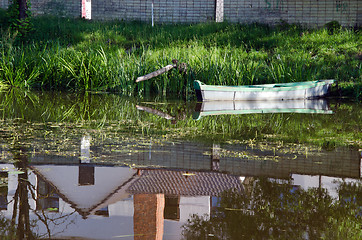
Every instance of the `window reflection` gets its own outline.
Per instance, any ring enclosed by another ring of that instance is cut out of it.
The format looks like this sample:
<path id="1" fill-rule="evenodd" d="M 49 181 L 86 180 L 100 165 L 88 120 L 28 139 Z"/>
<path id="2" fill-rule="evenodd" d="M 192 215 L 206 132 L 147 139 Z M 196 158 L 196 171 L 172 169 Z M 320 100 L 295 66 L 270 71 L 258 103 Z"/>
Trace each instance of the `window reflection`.
<path id="1" fill-rule="evenodd" d="M 179 221 L 180 219 L 180 206 L 179 208 L 180 202 L 180 196 L 165 196 L 165 204 L 164 215 L 164 219 Z"/>
<path id="2" fill-rule="evenodd" d="M 37 185 L 37 192 L 38 198 L 36 202 L 36 210 L 44 210 L 54 212 L 59 212 L 59 197 L 56 193 L 55 189 L 48 183 L 44 181 L 40 178 L 38 178 Z"/>
<path id="3" fill-rule="evenodd" d="M 0 210 L 7 210 L 8 200 L 7 202 L 8 190 L 8 173 L 6 172 L 0 172 Z"/>

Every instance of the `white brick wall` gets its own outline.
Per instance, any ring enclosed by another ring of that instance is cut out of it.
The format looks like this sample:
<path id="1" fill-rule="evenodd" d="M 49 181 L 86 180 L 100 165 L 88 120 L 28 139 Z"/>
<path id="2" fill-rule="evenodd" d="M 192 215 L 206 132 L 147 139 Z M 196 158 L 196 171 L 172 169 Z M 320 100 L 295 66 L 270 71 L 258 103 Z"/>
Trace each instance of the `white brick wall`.
<path id="1" fill-rule="evenodd" d="M 281 20 L 291 23 L 298 23 L 313 26 L 323 26 L 324 24 L 333 20 L 340 22 L 343 26 L 353 26 L 357 25 L 362 26 L 362 0 L 154 0 L 154 19 L 156 23 L 170 22 L 171 23 L 183 23 L 215 21 L 215 10 L 217 11 L 217 20 L 222 19 L 231 22 L 250 23 L 255 22 L 272 24 L 280 22 Z M 92 18 L 98 20 L 122 19 L 125 20 L 151 21 L 151 6 L 152 0 L 92 0 Z M 32 9 L 33 15 L 48 13 L 53 14 L 58 12 L 63 13 L 68 16 L 79 17 L 81 13 L 81 0 L 31 0 Z M 8 0 L 0 0 L 0 8 L 7 8 L 8 4 Z M 215 3 L 219 8 L 215 9 Z"/>
<path id="2" fill-rule="evenodd" d="M 299 23 L 314 26 L 323 26 L 324 24 L 333 20 L 340 22 L 343 26 L 353 26 L 357 25 L 362 26 L 362 0 L 288 0 L 224 0 L 224 19 L 230 22 L 256 22 L 273 24 L 281 21 L 282 20 L 291 23 Z"/>
<path id="3" fill-rule="evenodd" d="M 159 22 L 183 23 L 190 22 L 197 22 L 214 21 L 214 0 L 176 0 L 172 1 L 168 0 L 154 0 L 154 19 L 156 23 Z M 115 19 L 128 20 L 151 21 L 151 7 L 152 0 L 92 0 L 92 13 L 93 19 Z"/>
<path id="4" fill-rule="evenodd" d="M 8 7 L 9 3 L 9 1 L 7 0 L 0 0 L 0 8 L 2 8 L 6 9 Z"/>

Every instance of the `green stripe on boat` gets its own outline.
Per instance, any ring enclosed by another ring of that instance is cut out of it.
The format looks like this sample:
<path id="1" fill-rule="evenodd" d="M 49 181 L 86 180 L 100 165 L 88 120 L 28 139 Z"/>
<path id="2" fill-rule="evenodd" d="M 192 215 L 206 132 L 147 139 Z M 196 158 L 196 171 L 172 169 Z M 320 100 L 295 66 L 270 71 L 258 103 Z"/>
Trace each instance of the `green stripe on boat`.
<path id="1" fill-rule="evenodd" d="M 305 89 L 323 85 L 328 84 L 332 84 L 336 81 L 334 80 L 324 80 L 310 81 L 302 82 L 282 83 L 270 84 L 254 85 L 232 86 L 209 85 L 207 85 L 198 80 L 194 80 L 194 86 L 195 90 L 219 91 L 292 91 L 298 89 Z"/>

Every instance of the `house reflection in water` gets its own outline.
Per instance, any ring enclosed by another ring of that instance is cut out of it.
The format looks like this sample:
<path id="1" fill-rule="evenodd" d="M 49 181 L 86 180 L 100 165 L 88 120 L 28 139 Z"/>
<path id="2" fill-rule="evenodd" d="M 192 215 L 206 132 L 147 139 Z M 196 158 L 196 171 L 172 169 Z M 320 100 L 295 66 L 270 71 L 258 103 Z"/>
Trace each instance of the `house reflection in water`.
<path id="1" fill-rule="evenodd" d="M 179 146 L 175 146 L 176 151 L 169 151 L 173 155 L 177 154 L 178 149 L 182 149 L 184 156 L 183 169 L 177 161 L 177 167 L 167 166 L 163 168 L 132 168 L 125 166 L 95 165 L 92 161 L 89 149 L 90 138 L 84 137 L 81 142 L 81 157 L 41 156 L 33 156 L 28 172 L 28 181 L 34 188 L 36 194 L 29 194 L 30 218 L 36 220 L 42 211 L 47 216 L 46 220 L 52 220 L 44 226 L 44 221 L 37 223 L 40 234 L 46 234 L 49 228 L 53 231 L 54 237 L 80 237 L 98 239 L 110 239 L 114 237 L 127 236 L 131 239 L 178 239 L 181 234 L 181 227 L 192 214 L 204 215 L 211 214 L 217 205 L 218 195 L 222 192 L 229 189 L 237 189 L 242 193 L 244 188 L 250 188 L 247 179 L 260 176 L 275 178 L 292 179 L 294 184 L 304 188 L 319 186 L 326 187 L 336 198 L 334 180 L 350 178 L 350 182 L 361 178 L 361 160 L 358 152 L 338 153 L 335 158 L 327 157 L 330 166 L 340 166 L 336 168 L 330 168 L 318 163 L 317 168 L 313 157 L 293 162 L 280 158 L 279 162 L 266 162 L 220 157 L 220 145 L 213 145 L 211 155 L 205 156 L 201 154 L 211 148 L 196 148 L 194 144 Z M 0 169 L 8 169 L 0 173 L 3 183 L 0 188 L 0 209 L 7 218 L 11 220 L 14 208 L 14 203 L 13 199 L 18 185 L 17 173 L 11 170 L 16 168 L 11 164 L 1 164 Z M 142 152 L 134 157 L 142 163 L 159 159 L 153 155 L 151 159 L 148 153 Z M 229 171 L 225 171 L 225 164 L 234 167 Z M 344 157 L 343 161 L 338 161 L 339 154 Z M 155 164 L 142 164 L 146 166 L 159 165 Z M 163 155 L 167 157 L 167 152 L 163 150 Z M 232 174 L 222 173 L 220 169 L 224 171 Z M 202 169 L 198 166 L 207 166 Z"/>
<path id="2" fill-rule="evenodd" d="M 198 172 L 176 171 L 157 169 L 151 170 L 142 170 L 141 176 L 129 187 L 128 191 L 134 195 L 134 233 L 137 236 L 147 233 L 151 233 L 155 235 L 154 239 L 163 239 L 164 219 L 176 221 L 186 222 L 190 213 L 207 214 L 211 213 L 213 196 L 217 196 L 222 192 L 229 189 L 237 189 L 242 192 L 242 178 L 225 174 L 213 172 Z M 183 208 L 180 212 L 180 204 Z"/>
<path id="3" fill-rule="evenodd" d="M 29 171 L 29 181 L 36 189 L 36 200 L 29 195 L 29 202 L 31 211 L 30 215 L 31 219 L 36 219 L 36 212 L 43 212 L 48 215 L 48 219 L 67 217 L 67 220 L 56 226 L 56 232 L 60 232 L 61 236 L 75 236 L 92 237 L 98 239 L 105 239 L 122 235 L 135 235 L 135 239 L 150 239 L 162 239 L 165 234 L 172 235 L 180 235 L 182 224 L 186 222 L 190 214 L 210 214 L 213 196 L 216 196 L 223 191 L 232 188 L 242 189 L 242 179 L 222 173 L 212 172 L 193 172 L 152 169 L 133 169 L 126 167 L 94 166 L 93 184 L 81 184 L 83 171 L 78 171 L 83 166 L 49 165 L 31 165 Z M 9 173 L 8 190 L 2 192 L 1 197 L 5 199 L 1 209 L 7 218 L 11 219 L 14 206 L 13 198 L 17 187 L 16 174 Z M 46 233 L 45 227 L 39 222 L 39 229 L 42 234 Z M 8 164 L 3 164 L 1 168 L 12 169 L 15 168 Z"/>

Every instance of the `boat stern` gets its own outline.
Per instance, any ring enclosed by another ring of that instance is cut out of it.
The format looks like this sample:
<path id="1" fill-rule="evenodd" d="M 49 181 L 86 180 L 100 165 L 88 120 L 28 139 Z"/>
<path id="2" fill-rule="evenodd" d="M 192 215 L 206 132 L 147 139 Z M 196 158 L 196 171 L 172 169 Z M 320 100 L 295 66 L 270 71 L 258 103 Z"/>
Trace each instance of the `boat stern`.
<path id="1" fill-rule="evenodd" d="M 201 88 L 202 83 L 200 81 L 196 80 L 194 82 L 194 87 L 197 99 L 198 102 L 202 102 L 203 100 L 203 98 Z"/>

